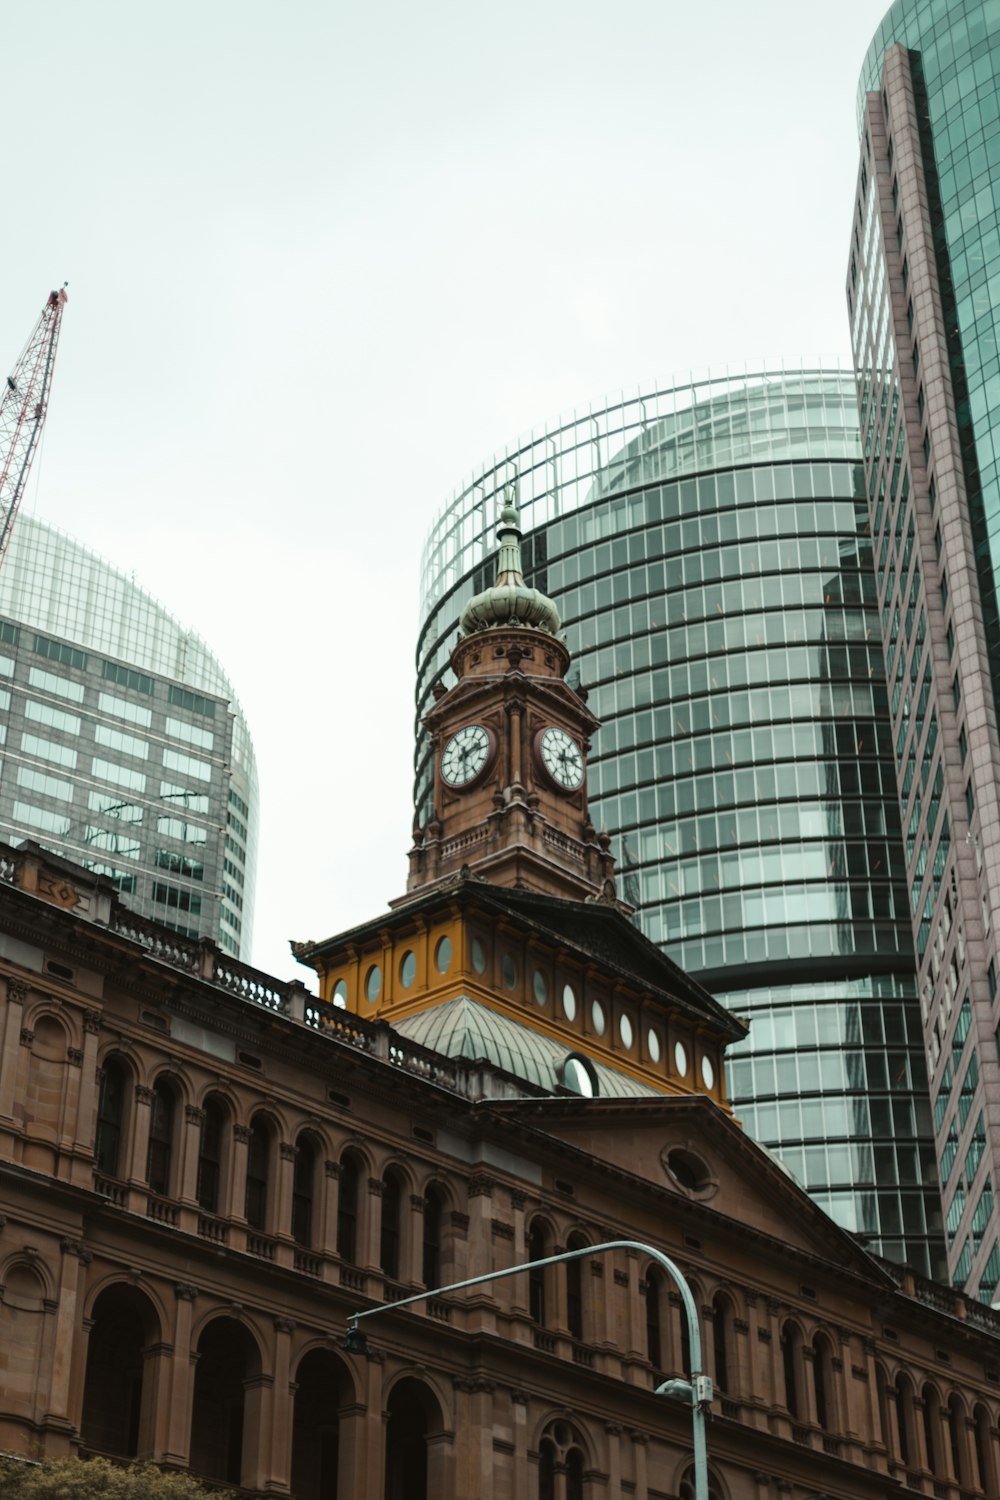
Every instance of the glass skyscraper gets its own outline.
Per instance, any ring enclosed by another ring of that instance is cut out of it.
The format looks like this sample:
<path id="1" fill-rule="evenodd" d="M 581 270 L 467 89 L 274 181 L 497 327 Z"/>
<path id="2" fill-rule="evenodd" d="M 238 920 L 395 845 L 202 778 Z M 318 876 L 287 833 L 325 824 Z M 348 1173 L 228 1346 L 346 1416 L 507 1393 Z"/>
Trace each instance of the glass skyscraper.
<path id="1" fill-rule="evenodd" d="M 638 922 L 680 965 L 752 1022 L 750 1038 L 730 1053 L 733 1104 L 753 1135 L 774 1150 L 839 1222 L 870 1237 L 873 1248 L 926 1270 L 940 1270 L 940 1218 L 888 713 L 852 380 L 838 371 L 752 372 L 647 391 L 554 425 L 488 464 L 454 495 L 430 530 L 423 561 L 423 624 L 418 647 L 417 722 L 446 670 L 461 605 L 489 579 L 496 519 L 505 486 L 515 489 L 525 534 L 526 577 L 559 607 L 579 680 L 602 724 L 589 756 L 590 810 L 614 836 L 623 893 L 637 908 Z M 418 728 L 415 797 L 420 823 L 430 816 L 429 752 Z"/>
<path id="2" fill-rule="evenodd" d="M 1000 1119 L 991 1107 L 999 1087 L 996 929 L 1000 916 L 1000 628 L 996 570 L 1000 561 L 1000 4 L 995 0 L 912 0 L 889 9 L 864 60 L 859 97 L 860 157 L 847 264 L 847 291 L 900 805 L 951 1278 L 989 1302 L 1000 1290 L 1000 1225 L 994 1205 L 1000 1158 Z"/>
<path id="3" fill-rule="evenodd" d="M 259 795 L 253 746 L 242 712 L 221 665 L 198 637 L 182 628 L 162 606 L 98 556 L 49 525 L 23 515 L 15 528 L 0 577 L 0 835 L 14 842 L 30 837 L 109 877 L 133 909 L 190 936 L 209 936 L 236 957 L 249 956 L 252 936 Z"/>

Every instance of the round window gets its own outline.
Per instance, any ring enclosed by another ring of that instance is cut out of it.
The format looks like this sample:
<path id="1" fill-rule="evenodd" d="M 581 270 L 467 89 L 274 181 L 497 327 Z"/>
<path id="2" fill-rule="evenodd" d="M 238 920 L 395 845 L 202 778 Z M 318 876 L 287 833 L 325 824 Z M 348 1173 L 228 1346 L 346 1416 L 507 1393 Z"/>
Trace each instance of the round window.
<path id="1" fill-rule="evenodd" d="M 414 953 L 409 950 L 403 956 L 400 967 L 400 978 L 403 988 L 409 989 L 414 982 L 416 975 L 416 958 Z"/>
<path id="2" fill-rule="evenodd" d="M 598 1036 L 603 1036 L 605 1029 L 605 1017 L 603 1008 L 599 1001 L 593 1001 L 591 1009 L 591 1018 L 593 1029 Z"/>
<path id="3" fill-rule="evenodd" d="M 682 1042 L 677 1040 L 674 1049 L 674 1062 L 677 1073 L 681 1076 L 686 1076 L 688 1069 L 688 1062 L 686 1050 Z"/>
<path id="4" fill-rule="evenodd" d="M 630 1019 L 627 1015 L 621 1014 L 619 1021 L 619 1034 L 622 1045 L 627 1049 L 631 1048 L 633 1043 L 634 1037 L 632 1024 Z"/>
<path id="5" fill-rule="evenodd" d="M 661 1050 L 659 1037 L 655 1030 L 650 1029 L 647 1034 L 647 1050 L 651 1061 L 655 1064 L 659 1063 L 661 1054 Z"/>
<path id="6" fill-rule="evenodd" d="M 714 1086 L 714 1068 L 712 1062 L 708 1056 L 703 1056 L 701 1062 L 701 1070 L 702 1080 L 706 1089 L 711 1090 Z"/>
<path id="7" fill-rule="evenodd" d="M 439 973 L 443 974 L 447 972 L 451 962 L 452 954 L 452 945 L 449 937 L 445 936 L 439 940 L 435 952 L 435 962 Z"/>
<path id="8" fill-rule="evenodd" d="M 379 997 L 381 986 L 381 971 L 379 965 L 375 964 L 369 968 L 366 976 L 365 985 L 366 998 L 370 1004 L 375 1004 Z"/>
<path id="9" fill-rule="evenodd" d="M 476 973 L 481 975 L 485 973 L 486 967 L 486 955 L 482 942 L 478 937 L 474 937 L 471 946 L 472 963 Z"/>
<path id="10" fill-rule="evenodd" d="M 502 962 L 502 973 L 503 981 L 507 988 L 511 990 L 515 988 L 517 981 L 517 972 L 515 963 L 513 957 L 509 954 L 504 954 Z"/>
<path id="11" fill-rule="evenodd" d="M 577 1005 L 576 997 L 573 988 L 568 982 L 564 987 L 562 994 L 562 1006 L 563 1012 L 567 1020 L 571 1022 L 575 1020 Z"/>
<path id="12" fill-rule="evenodd" d="M 347 1009 L 347 988 L 346 983 L 342 978 L 335 983 L 332 998 L 332 1002 L 335 1007 Z"/>
<path id="13" fill-rule="evenodd" d="M 562 1080 L 564 1087 L 585 1098 L 593 1098 L 596 1093 L 595 1081 L 590 1070 L 584 1060 L 572 1055 L 565 1060 L 562 1071 Z"/>
<path id="14" fill-rule="evenodd" d="M 547 983 L 544 975 L 541 971 L 536 969 L 533 978 L 533 991 L 535 1000 L 539 1007 L 543 1007 L 547 1001 Z"/>

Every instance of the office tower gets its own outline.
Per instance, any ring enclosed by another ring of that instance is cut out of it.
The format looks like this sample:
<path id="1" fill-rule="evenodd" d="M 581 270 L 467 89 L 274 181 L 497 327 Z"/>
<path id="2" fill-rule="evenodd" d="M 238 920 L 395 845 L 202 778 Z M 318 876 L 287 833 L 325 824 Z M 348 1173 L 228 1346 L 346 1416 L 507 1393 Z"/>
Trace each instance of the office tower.
<path id="1" fill-rule="evenodd" d="M 589 705 L 602 724 L 589 761 L 591 816 L 613 834 L 621 889 L 644 931 L 728 1006 L 752 1020 L 749 1041 L 730 1049 L 733 1106 L 756 1138 L 774 1149 L 828 1211 L 883 1252 L 929 1270 L 941 1265 L 939 1216 L 907 901 L 852 381 L 836 371 L 754 373 L 651 390 L 552 426 L 483 468 L 446 505 L 431 530 L 424 554 L 416 713 L 425 715 L 445 674 L 462 606 L 491 576 L 494 529 L 505 489 L 517 491 L 525 533 L 526 579 L 555 600 Z M 418 734 L 415 799 L 419 824 L 431 818 L 429 743 Z"/>
<path id="2" fill-rule="evenodd" d="M 182 628 L 163 607 L 108 563 L 65 535 L 32 517 L 20 517 L 0 575 L 0 702 L 3 708 L 0 831 L 6 839 L 33 838 L 110 878 L 134 910 L 189 936 L 209 936 L 234 955 L 249 956 L 252 937 L 258 813 L 257 776 L 252 742 L 238 701 L 218 660 L 198 637 Z"/>
<path id="3" fill-rule="evenodd" d="M 1000 1281 L 1000 1248 L 993 1196 L 1000 1156 L 996 930 L 1000 912 L 1000 745 L 996 720 L 1000 656 L 996 577 L 1000 527 L 1000 448 L 997 444 L 1000 230 L 993 195 L 1000 195 L 1000 8 L 990 3 L 934 5 L 895 4 L 882 23 L 866 58 L 860 88 L 860 161 L 848 264 L 847 289 L 906 860 L 951 1278 L 989 1301 Z"/>

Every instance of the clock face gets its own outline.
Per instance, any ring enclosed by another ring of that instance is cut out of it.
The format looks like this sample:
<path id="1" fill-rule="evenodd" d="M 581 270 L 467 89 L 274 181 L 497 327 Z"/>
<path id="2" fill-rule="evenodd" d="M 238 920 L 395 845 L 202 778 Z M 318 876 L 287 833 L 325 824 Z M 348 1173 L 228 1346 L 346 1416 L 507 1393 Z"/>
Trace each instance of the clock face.
<path id="1" fill-rule="evenodd" d="M 446 743 L 441 760 L 441 775 L 448 787 L 466 788 L 483 774 L 492 758 L 494 739 L 490 731 L 480 723 L 462 727 Z"/>
<path id="2" fill-rule="evenodd" d="M 536 742 L 537 752 L 546 771 L 559 789 L 570 791 L 577 790 L 584 782 L 584 766 L 581 748 L 573 738 L 561 728 L 550 726 L 539 733 Z"/>

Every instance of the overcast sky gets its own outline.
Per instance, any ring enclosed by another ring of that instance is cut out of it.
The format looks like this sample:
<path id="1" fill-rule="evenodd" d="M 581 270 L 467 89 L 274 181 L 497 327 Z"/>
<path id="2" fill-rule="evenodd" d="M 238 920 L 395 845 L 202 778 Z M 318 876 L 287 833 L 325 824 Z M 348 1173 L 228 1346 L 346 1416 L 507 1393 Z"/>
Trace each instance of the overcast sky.
<path id="1" fill-rule="evenodd" d="M 322 938 L 378 912 L 404 888 L 409 837 L 418 561 L 424 531 L 453 488 L 496 450 L 560 413 L 628 387 L 711 365 L 848 353 L 843 283 L 856 165 L 855 89 L 863 55 L 886 6 L 879 0 L 845 0 L 823 7 L 798 0 L 663 0 L 374 3 L 40 0 L 5 14 L 0 70 L 5 126 L 0 369 L 11 369 L 51 287 L 70 282 L 49 418 L 26 505 L 123 567 L 206 639 L 228 670 L 248 716 L 260 766 L 262 826 L 254 962 L 286 978 L 296 972 L 287 938 Z"/>

